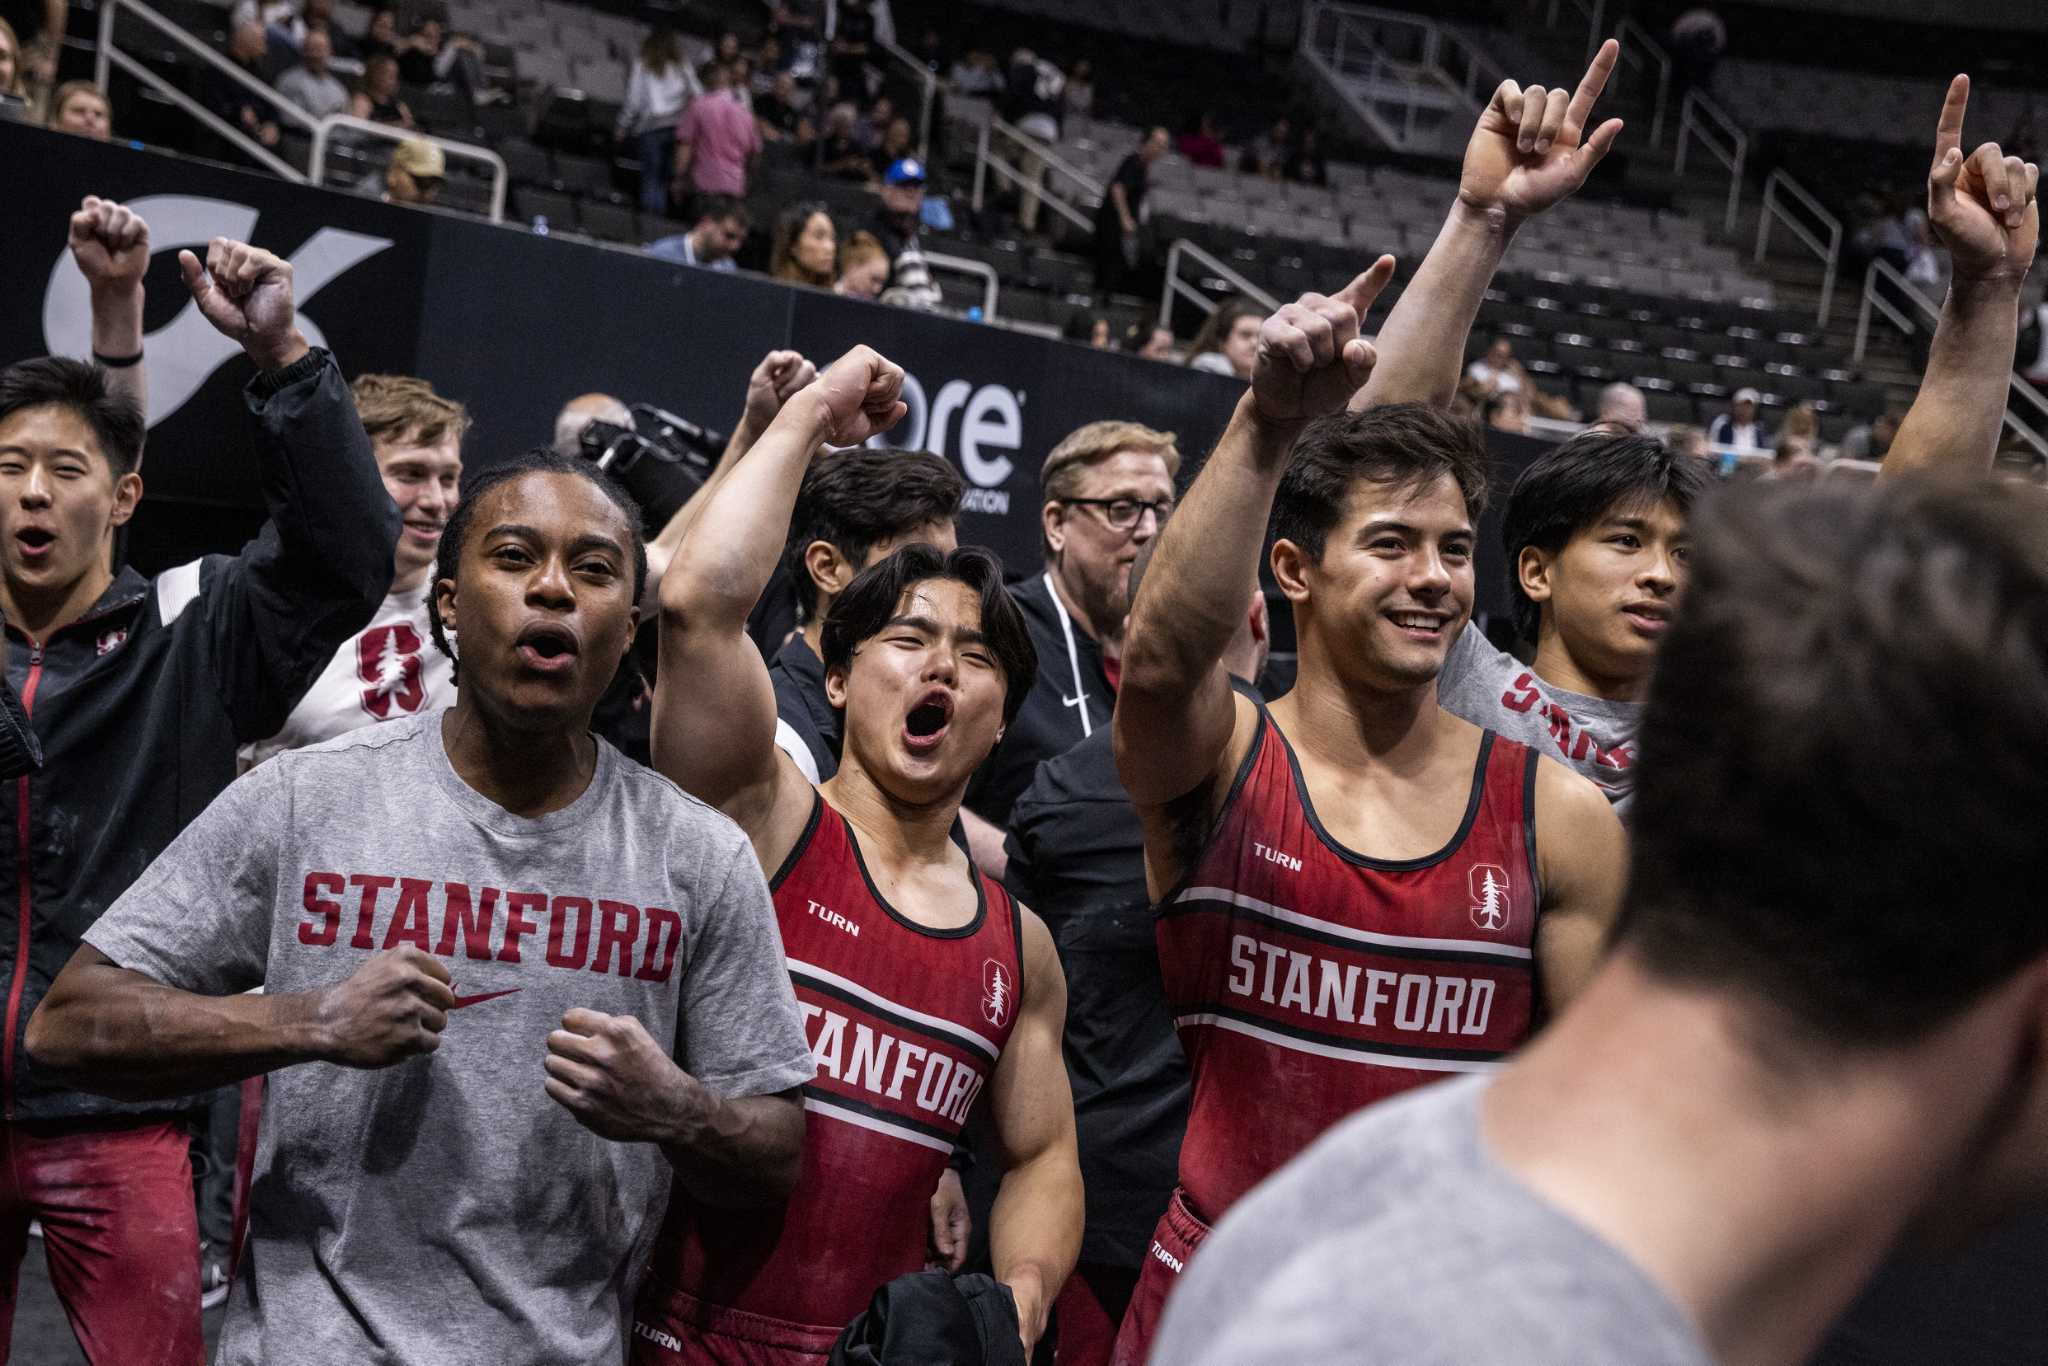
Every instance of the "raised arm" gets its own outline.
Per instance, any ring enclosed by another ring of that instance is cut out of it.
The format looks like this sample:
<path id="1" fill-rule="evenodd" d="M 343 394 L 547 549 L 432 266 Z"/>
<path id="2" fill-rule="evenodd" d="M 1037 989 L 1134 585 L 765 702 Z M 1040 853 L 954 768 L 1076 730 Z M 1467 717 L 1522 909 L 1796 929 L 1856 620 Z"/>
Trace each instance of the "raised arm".
<path id="1" fill-rule="evenodd" d="M 1591 781 L 1552 760 L 1540 759 L 1535 794 L 1538 868 L 1542 879 L 1542 897 L 1535 939 L 1536 966 L 1544 1006 L 1552 1015 L 1561 1010 L 1591 978 L 1605 952 L 1626 881 L 1627 837 L 1610 803 Z"/>
<path id="2" fill-rule="evenodd" d="M 904 372 L 867 347 L 856 347 L 787 403 L 765 432 L 704 501 L 697 523 L 681 542 L 664 578 L 660 595 L 660 661 L 653 726 L 655 767 L 690 792 L 724 811 L 746 830 L 768 869 L 780 862 L 778 834 L 793 816 L 798 827 L 808 815 L 809 785 L 774 746 L 775 702 L 765 662 L 745 632 L 746 620 L 776 566 L 805 469 L 822 444 L 855 445 L 892 425 L 906 409 L 899 396 Z"/>
<path id="3" fill-rule="evenodd" d="M 204 268 L 192 251 L 179 254 L 186 282 L 207 322 L 242 346 L 259 371 L 246 390 L 256 429 L 259 478 L 270 518 L 256 539 L 232 560 L 209 559 L 191 567 L 211 642 L 210 661 L 239 739 L 253 740 L 275 733 L 299 698 L 344 641 L 367 625 L 390 588 L 399 521 L 340 368 L 326 351 L 312 351 L 296 326 L 291 265 L 279 257 L 245 244 L 214 238 Z"/>
<path id="4" fill-rule="evenodd" d="M 151 256 L 148 224 L 137 214 L 114 201 L 88 195 L 69 221 L 68 246 L 80 271 L 88 283 L 91 306 L 91 345 L 94 359 L 107 368 L 112 389 L 130 399 L 147 420 L 148 396 L 144 355 L 144 279 Z"/>
<path id="5" fill-rule="evenodd" d="M 995 1277 L 1010 1288 L 1015 1299 L 1027 1358 L 1044 1330 L 1048 1311 L 1078 1259 L 1084 1218 L 1083 1193 L 1071 1096 L 1062 1050 L 1067 988 L 1050 932 L 1036 915 L 1019 904 L 1015 909 L 1023 919 L 1024 984 L 1020 1014 L 992 1079 L 991 1100 L 999 1160 L 1005 1170 L 991 1214 L 990 1249 Z"/>
<path id="6" fill-rule="evenodd" d="M 1113 723 L 1119 773 L 1134 803 L 1155 808 L 1188 796 L 1235 767 L 1233 752 L 1249 742 L 1222 660 L 1243 616 L 1244 586 L 1257 571 L 1272 503 L 1294 442 L 1308 420 L 1341 409 L 1374 369 L 1374 348 L 1359 336 L 1360 320 L 1393 273 L 1393 257 L 1384 257 L 1332 297 L 1309 293 L 1262 324 L 1252 384 L 1176 514 L 1161 533 L 1131 614 Z"/>
<path id="7" fill-rule="evenodd" d="M 2004 154 L 1997 143 L 1984 143 L 1966 157 L 1961 147 L 1970 78 L 1957 74 L 1950 85 L 1938 123 L 1928 186 L 1928 215 L 1931 231 L 1951 251 L 1951 280 L 1918 394 L 1881 468 L 1880 477 L 1906 472 L 1988 470 L 1994 457 L 2009 396 L 2021 292 L 2039 240 L 2038 166 Z"/>
<path id="8" fill-rule="evenodd" d="M 1439 235 L 1375 338 L 1381 359 L 1368 383 L 1351 401 L 1354 409 L 1406 401 L 1449 404 L 1463 370 L 1463 352 L 1483 295 L 1517 229 L 1525 220 L 1574 193 L 1612 146 L 1623 124 L 1612 118 L 1586 134 L 1594 106 L 1618 60 L 1619 44 L 1611 38 L 1603 44 L 1574 92 L 1502 81 L 1481 117 L 1467 146 L 1457 195 Z"/>

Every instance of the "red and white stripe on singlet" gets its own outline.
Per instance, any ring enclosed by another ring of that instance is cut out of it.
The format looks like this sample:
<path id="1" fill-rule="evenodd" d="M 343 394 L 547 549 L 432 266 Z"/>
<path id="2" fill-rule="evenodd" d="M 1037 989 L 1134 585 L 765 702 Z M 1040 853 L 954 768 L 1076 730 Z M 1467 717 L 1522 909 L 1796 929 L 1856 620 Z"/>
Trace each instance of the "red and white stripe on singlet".
<path id="1" fill-rule="evenodd" d="M 1446 848 L 1429 857 L 1399 862 L 1373 859 L 1344 848 L 1324 831 L 1311 806 L 1291 747 L 1261 704 L 1260 731 L 1193 871 L 1159 906 L 1156 929 L 1165 989 L 1191 1070 L 1193 1103 L 1180 1161 L 1181 1185 L 1198 1216 L 1213 1224 L 1247 1191 L 1347 1115 L 1366 1105 L 1453 1073 L 1487 1070 L 1529 1034 L 1533 1015 L 1533 939 L 1540 901 L 1531 832 L 1537 755 L 1524 745 L 1484 732 L 1464 820 Z"/>
<path id="2" fill-rule="evenodd" d="M 846 819 L 819 797 L 807 829 L 771 885 L 788 964 L 819 1072 L 804 1090 L 806 1132 L 799 1185 L 780 1209 L 722 1210 L 680 1197 L 672 1200 L 650 1272 L 649 1290 L 680 1289 L 704 1304 L 785 1322 L 838 1328 L 862 1311 L 880 1284 L 924 1267 L 931 1197 L 970 1110 L 992 1074 L 1015 1024 L 1022 976 L 1021 918 L 1002 886 L 974 872 L 979 904 L 973 922 L 952 931 L 927 928 L 900 915 L 876 890 Z"/>

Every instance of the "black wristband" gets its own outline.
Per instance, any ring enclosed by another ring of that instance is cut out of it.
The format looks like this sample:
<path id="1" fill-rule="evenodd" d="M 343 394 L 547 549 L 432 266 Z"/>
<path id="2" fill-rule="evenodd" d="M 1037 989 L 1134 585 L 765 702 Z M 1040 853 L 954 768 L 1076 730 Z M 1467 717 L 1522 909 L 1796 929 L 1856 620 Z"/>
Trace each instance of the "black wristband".
<path id="1" fill-rule="evenodd" d="M 132 355 L 123 357 L 108 356 L 95 350 L 92 355 L 95 362 L 108 369 L 122 369 L 131 368 L 142 362 L 145 354 L 140 350 Z"/>

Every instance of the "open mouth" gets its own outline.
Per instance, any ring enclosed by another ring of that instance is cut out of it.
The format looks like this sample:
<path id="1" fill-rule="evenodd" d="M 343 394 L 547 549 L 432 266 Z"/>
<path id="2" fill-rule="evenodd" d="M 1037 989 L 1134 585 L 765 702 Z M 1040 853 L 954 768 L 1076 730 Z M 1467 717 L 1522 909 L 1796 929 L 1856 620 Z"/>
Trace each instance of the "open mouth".
<path id="1" fill-rule="evenodd" d="M 1451 618 L 1445 614 L 1413 610 L 1396 610 L 1385 614 L 1390 621 L 1405 634 L 1417 639 L 1430 640 L 1439 639 Z"/>
<path id="2" fill-rule="evenodd" d="M 1672 615 L 1670 607 L 1666 604 L 1654 602 L 1642 602 L 1625 605 L 1621 612 L 1635 630 L 1644 635 L 1660 635 L 1668 628 Z"/>
<path id="3" fill-rule="evenodd" d="M 539 624 L 523 630 L 515 642 L 517 655 L 528 668 L 541 673 L 558 674 L 573 668 L 578 656 L 578 643 L 574 633 L 565 627 L 551 624 Z"/>
<path id="4" fill-rule="evenodd" d="M 47 555 L 56 538 L 53 532 L 38 527 L 30 527 L 19 530 L 16 534 L 17 544 L 24 558 L 31 561 L 39 560 Z"/>
<path id="5" fill-rule="evenodd" d="M 942 740 L 949 726 L 954 704 L 951 693 L 941 689 L 935 689 L 923 696 L 907 715 L 904 727 L 905 742 L 914 752 L 928 753 L 935 749 Z"/>

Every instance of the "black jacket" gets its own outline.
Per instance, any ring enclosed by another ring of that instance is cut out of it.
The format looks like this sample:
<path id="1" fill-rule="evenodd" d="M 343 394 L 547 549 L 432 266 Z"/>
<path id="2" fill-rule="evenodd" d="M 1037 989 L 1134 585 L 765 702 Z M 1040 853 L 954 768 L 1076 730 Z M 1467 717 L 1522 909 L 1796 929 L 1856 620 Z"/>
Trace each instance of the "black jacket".
<path id="1" fill-rule="evenodd" d="M 1068 1005 L 1063 1047 L 1072 1093 L 1086 1205 L 1081 1261 L 1138 1269 L 1176 1180 L 1179 1152 L 1188 1117 L 1190 1078 L 1163 987 L 1144 869 L 1142 826 L 1116 772 L 1109 727 L 1103 725 L 1091 737 L 1039 766 L 1033 783 L 1012 807 L 1005 886 L 1043 918 L 1057 946 L 1067 983 Z"/>
<path id="2" fill-rule="evenodd" d="M 777 705 L 778 723 L 799 738 L 815 764 L 818 783 L 835 776 L 840 756 L 842 717 L 838 710 L 831 706 L 824 693 L 824 665 L 800 633 L 789 638 L 775 655 L 769 670 Z"/>
<path id="3" fill-rule="evenodd" d="M 1011 595 L 1023 614 L 1037 653 L 1037 673 L 1019 713 L 1001 743 L 971 781 L 964 805 L 999 828 L 1008 826 L 1012 806 L 1032 780 L 1039 762 L 1064 752 L 1088 736 L 1108 729 L 1115 698 L 1103 665 L 1100 646 L 1058 602 L 1046 572 L 1010 584 Z"/>
<path id="4" fill-rule="evenodd" d="M 22 695 L 46 758 L 42 771 L 0 786 L 0 887 L 0 969 L 8 981 L 4 1091 L 6 1119 L 28 1119 L 165 1110 L 177 1102 L 126 1104 L 65 1089 L 41 1077 L 22 1044 L 29 1017 L 93 923 L 235 776 L 237 745 L 274 734 L 341 644 L 369 623 L 390 588 L 399 523 L 342 374 L 328 353 L 316 350 L 292 367 L 258 376 L 247 386 L 270 521 L 238 556 L 212 555 L 148 580 L 126 568 L 84 617 L 37 643 L 10 624 L 7 677 Z"/>
<path id="5" fill-rule="evenodd" d="M 1008 1288 L 985 1274 L 970 1274 L 953 1277 L 942 1271 L 930 1270 L 897 1277 L 877 1290 L 868 1307 L 839 1335 L 828 1359 L 828 1366 L 1025 1366 L 1015 1301 Z"/>

